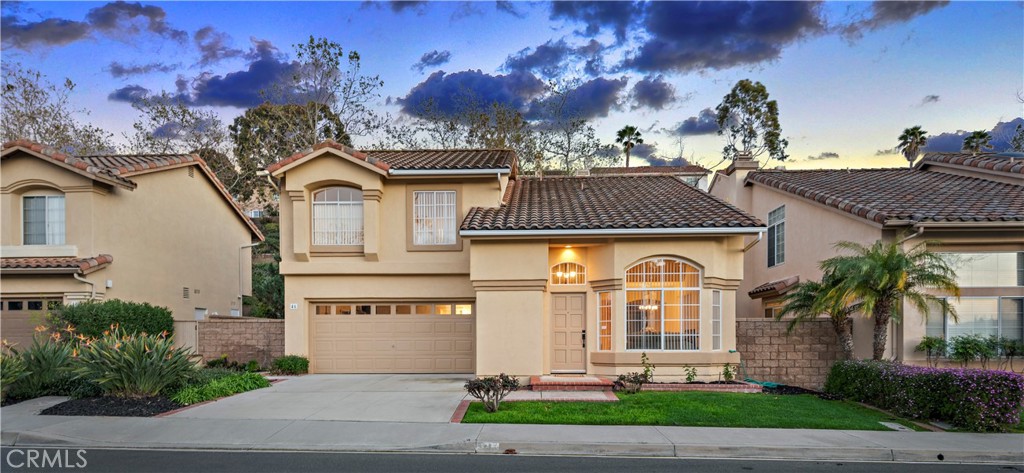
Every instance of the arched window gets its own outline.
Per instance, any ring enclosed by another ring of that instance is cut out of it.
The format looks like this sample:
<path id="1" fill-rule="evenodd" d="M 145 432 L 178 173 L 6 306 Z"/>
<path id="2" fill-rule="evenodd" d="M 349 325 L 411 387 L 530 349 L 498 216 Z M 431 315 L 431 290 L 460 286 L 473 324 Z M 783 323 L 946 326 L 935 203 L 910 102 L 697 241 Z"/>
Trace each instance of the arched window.
<path id="1" fill-rule="evenodd" d="M 312 244 L 318 246 L 363 246 L 363 198 L 361 190 L 356 188 L 338 186 L 325 188 L 316 191 L 313 196 L 312 213 Z"/>
<path id="2" fill-rule="evenodd" d="M 700 349 L 700 297 L 701 275 L 699 269 L 681 260 L 672 258 L 654 258 L 637 263 L 626 270 L 625 285 L 626 350 L 650 350 L 695 351 Z"/>
<path id="3" fill-rule="evenodd" d="M 578 263 L 567 262 L 554 265 L 551 269 L 551 284 L 556 285 L 576 285 L 587 283 L 586 272 L 586 267 Z"/>

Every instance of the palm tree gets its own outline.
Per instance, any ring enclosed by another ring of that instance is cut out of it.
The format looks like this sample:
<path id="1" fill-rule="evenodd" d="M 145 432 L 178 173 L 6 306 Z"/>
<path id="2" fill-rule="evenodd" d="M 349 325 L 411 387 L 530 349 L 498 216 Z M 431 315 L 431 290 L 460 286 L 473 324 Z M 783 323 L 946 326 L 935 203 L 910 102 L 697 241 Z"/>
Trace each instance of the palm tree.
<path id="1" fill-rule="evenodd" d="M 861 309 L 861 304 L 855 302 L 852 294 L 838 290 L 839 280 L 831 274 L 826 274 L 821 282 L 813 281 L 801 282 L 782 298 L 784 305 L 776 319 L 780 320 L 787 316 L 793 316 L 788 325 L 787 330 L 790 334 L 800 323 L 815 319 L 821 314 L 828 315 L 836 334 L 845 359 L 850 360 L 854 359 L 854 347 L 852 329 L 853 320 L 852 315 Z"/>
<path id="2" fill-rule="evenodd" d="M 630 152 L 636 144 L 643 144 L 641 133 L 635 126 L 629 125 L 625 126 L 617 132 L 616 143 L 622 144 L 626 157 L 625 165 L 628 169 L 629 165 Z"/>
<path id="3" fill-rule="evenodd" d="M 991 141 L 992 138 L 990 132 L 982 130 L 972 132 L 964 139 L 963 146 L 963 150 L 971 152 L 976 154 L 982 151 L 983 149 L 987 150 L 993 148 Z"/>
<path id="4" fill-rule="evenodd" d="M 908 302 L 927 316 L 932 304 L 937 305 L 956 319 L 956 313 L 945 299 L 930 294 L 927 290 L 938 290 L 959 298 L 960 289 L 956 282 L 956 273 L 941 256 L 928 250 L 927 246 L 936 242 L 921 242 L 906 251 L 899 241 L 886 242 L 879 240 L 870 246 L 865 246 L 855 242 L 843 241 L 834 245 L 838 249 L 850 251 L 855 254 L 833 257 L 821 262 L 821 269 L 827 274 L 833 274 L 840 282 L 828 292 L 833 297 L 843 298 L 847 295 L 860 301 L 862 311 L 874 318 L 873 360 L 882 360 L 886 345 L 889 320 L 901 321 L 901 301 Z"/>
<path id="5" fill-rule="evenodd" d="M 927 142 L 927 131 L 923 130 L 920 125 L 905 129 L 898 139 L 900 140 L 897 148 L 907 159 L 911 168 L 913 164 L 917 157 L 921 148 L 925 146 Z"/>

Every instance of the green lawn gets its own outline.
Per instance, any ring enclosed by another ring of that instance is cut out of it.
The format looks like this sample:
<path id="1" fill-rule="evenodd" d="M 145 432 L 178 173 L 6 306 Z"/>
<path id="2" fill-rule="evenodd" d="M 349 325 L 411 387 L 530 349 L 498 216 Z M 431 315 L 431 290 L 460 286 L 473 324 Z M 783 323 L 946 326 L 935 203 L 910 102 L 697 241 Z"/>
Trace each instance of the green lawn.
<path id="1" fill-rule="evenodd" d="M 481 403 L 472 403 L 462 422 L 467 423 L 617 425 L 654 425 L 677 426 L 873 430 L 887 430 L 879 421 L 896 422 L 914 428 L 912 423 L 845 401 L 827 401 L 812 395 L 783 395 L 695 392 L 643 392 L 631 395 L 619 393 L 620 402 L 553 402 L 531 401 L 502 403 L 499 413 L 486 413 Z"/>

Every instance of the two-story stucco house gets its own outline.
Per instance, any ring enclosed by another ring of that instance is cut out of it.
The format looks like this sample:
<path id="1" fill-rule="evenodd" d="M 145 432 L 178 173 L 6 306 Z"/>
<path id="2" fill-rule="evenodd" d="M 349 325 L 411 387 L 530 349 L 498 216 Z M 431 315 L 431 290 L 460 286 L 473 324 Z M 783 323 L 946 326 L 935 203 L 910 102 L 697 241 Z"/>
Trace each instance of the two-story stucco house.
<path id="1" fill-rule="evenodd" d="M 279 162 L 267 169 L 281 181 L 281 266 L 286 292 L 286 352 L 310 357 L 311 371 L 319 373 L 423 372 L 531 375 L 570 373 L 609 375 L 637 370 L 644 351 L 657 366 L 657 375 L 680 376 L 685 365 L 717 373 L 725 363 L 736 364 L 734 321 L 737 290 L 743 278 L 743 255 L 749 241 L 765 229 L 760 221 L 671 175 L 563 177 L 525 177 L 517 174 L 515 155 L 509 150 L 357 151 L 329 141 Z"/>
<path id="2" fill-rule="evenodd" d="M 834 243 L 843 240 L 869 245 L 877 240 L 900 241 L 906 249 L 925 240 L 932 251 L 944 254 L 957 269 L 962 298 L 950 298 L 959 315 L 958 321 L 937 309 L 927 318 L 906 304 L 903 323 L 892 323 L 886 356 L 914 363 L 924 363 L 926 354 L 914 351 L 924 335 L 951 337 L 965 334 L 995 335 L 1024 340 L 1024 156 L 1003 154 L 928 153 L 911 169 L 758 170 L 758 162 L 747 159 L 737 160 L 728 169 L 715 175 L 709 192 L 766 221 L 768 230 L 759 250 L 747 252 L 743 281 L 737 291 L 737 317 L 741 319 L 773 318 L 782 305 L 781 296 L 801 281 L 821 279 L 819 262 L 837 254 Z M 854 325 L 855 351 L 858 358 L 871 358 L 873 320 L 858 316 Z"/>
<path id="3" fill-rule="evenodd" d="M 16 141 L 4 144 L 0 158 L 0 278 L 2 338 L 26 345 L 43 312 L 55 303 L 74 303 L 82 300 L 115 298 L 149 303 L 170 308 L 176 320 L 194 320 L 207 314 L 241 314 L 241 296 L 251 291 L 251 243 L 262 240 L 260 232 L 244 214 L 204 162 L 195 155 L 128 155 L 72 156 L 35 143 Z"/>

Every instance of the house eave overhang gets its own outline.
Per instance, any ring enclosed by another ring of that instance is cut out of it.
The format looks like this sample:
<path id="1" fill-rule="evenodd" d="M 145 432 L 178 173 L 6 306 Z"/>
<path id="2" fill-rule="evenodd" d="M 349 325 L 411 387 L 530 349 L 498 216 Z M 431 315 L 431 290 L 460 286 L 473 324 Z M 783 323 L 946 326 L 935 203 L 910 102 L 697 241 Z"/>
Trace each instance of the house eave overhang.
<path id="1" fill-rule="evenodd" d="M 511 174 L 511 168 L 488 168 L 486 169 L 391 169 L 387 171 L 389 175 L 398 177 L 399 176 L 493 176 L 497 174 Z"/>
<path id="2" fill-rule="evenodd" d="M 688 236 L 707 235 L 754 234 L 766 231 L 765 227 L 689 227 L 685 228 L 639 228 L 585 229 L 535 229 L 513 230 L 461 230 L 460 235 L 464 237 L 477 237 L 481 238 L 494 237 L 545 237 L 584 236 L 589 237 L 612 236 L 635 236 L 639 237 L 648 236 L 687 235 Z"/>

